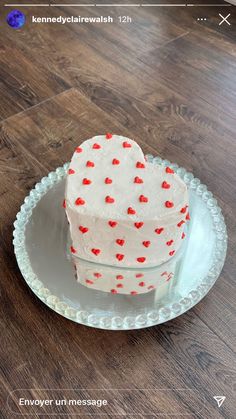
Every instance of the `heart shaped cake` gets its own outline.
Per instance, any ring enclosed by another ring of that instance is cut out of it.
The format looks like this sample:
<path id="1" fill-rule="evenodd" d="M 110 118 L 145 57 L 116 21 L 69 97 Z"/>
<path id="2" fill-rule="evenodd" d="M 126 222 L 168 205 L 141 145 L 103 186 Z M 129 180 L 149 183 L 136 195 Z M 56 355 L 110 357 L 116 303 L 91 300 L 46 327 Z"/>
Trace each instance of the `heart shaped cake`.
<path id="1" fill-rule="evenodd" d="M 68 172 L 64 205 L 69 223 L 72 242 L 71 251 L 74 255 L 87 260 L 114 266 L 127 267 L 149 267 L 158 265 L 173 257 L 179 248 L 185 235 L 184 230 L 185 223 L 189 219 L 188 204 L 188 193 L 186 185 L 172 169 L 147 162 L 139 145 L 133 140 L 116 135 L 107 134 L 94 137 L 82 143 L 74 152 Z"/>

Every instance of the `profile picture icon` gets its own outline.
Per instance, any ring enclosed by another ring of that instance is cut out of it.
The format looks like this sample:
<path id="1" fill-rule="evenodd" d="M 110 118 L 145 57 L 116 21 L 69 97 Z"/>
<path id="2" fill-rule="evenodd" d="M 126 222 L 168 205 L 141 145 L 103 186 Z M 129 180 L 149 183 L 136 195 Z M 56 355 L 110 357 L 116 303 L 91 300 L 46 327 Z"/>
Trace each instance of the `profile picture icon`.
<path id="1" fill-rule="evenodd" d="M 26 18 L 24 13 L 18 10 L 12 10 L 7 16 L 6 20 L 9 26 L 13 28 L 14 29 L 19 29 L 25 24 Z"/>

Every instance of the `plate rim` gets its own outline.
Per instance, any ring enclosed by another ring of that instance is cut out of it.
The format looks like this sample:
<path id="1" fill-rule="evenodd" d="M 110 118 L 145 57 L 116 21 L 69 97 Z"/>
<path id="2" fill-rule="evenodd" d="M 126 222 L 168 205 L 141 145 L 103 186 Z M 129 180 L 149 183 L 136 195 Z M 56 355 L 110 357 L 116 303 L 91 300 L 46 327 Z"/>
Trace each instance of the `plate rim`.
<path id="1" fill-rule="evenodd" d="M 112 330 L 131 330 L 154 326 L 166 322 L 175 318 L 184 313 L 194 306 L 205 297 L 218 278 L 225 262 L 228 241 L 227 230 L 222 211 L 213 195 L 202 182 L 190 172 L 174 163 L 149 154 L 146 157 L 147 161 L 157 165 L 168 166 L 175 170 L 180 177 L 186 184 L 188 189 L 195 191 L 198 196 L 202 199 L 210 213 L 213 223 L 213 229 L 216 236 L 216 242 L 212 262 L 207 274 L 196 288 L 194 288 L 178 301 L 173 304 L 168 304 L 156 309 L 152 310 L 148 313 L 135 316 L 105 316 L 99 319 L 93 314 L 83 310 L 77 310 L 70 306 L 64 301 L 62 301 L 47 288 L 34 272 L 31 266 L 30 261 L 25 244 L 25 230 L 34 209 L 43 196 L 55 185 L 66 177 L 69 166 L 68 162 L 47 175 L 40 180 L 25 198 L 24 202 L 21 206 L 14 223 L 13 240 L 14 251 L 20 271 L 27 284 L 38 298 L 50 308 L 61 315 L 80 324 L 101 329 Z"/>

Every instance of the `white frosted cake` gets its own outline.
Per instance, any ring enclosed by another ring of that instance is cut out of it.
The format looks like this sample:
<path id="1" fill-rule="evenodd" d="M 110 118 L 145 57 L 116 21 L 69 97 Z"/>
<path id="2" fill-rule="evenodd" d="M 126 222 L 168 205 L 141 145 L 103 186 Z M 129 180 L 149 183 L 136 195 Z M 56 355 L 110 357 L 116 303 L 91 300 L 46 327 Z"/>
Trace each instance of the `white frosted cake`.
<path id="1" fill-rule="evenodd" d="M 158 298 L 163 297 L 168 293 L 173 286 L 175 275 L 179 268 L 181 261 L 181 252 L 178 252 L 177 256 L 160 266 L 147 269 L 133 269 L 113 267 L 93 263 L 74 257 L 73 261 L 75 269 L 75 275 L 77 282 L 92 290 L 97 290 L 107 292 L 113 294 L 121 294 L 138 295 L 157 290 Z"/>
<path id="2" fill-rule="evenodd" d="M 184 235 L 184 225 L 189 218 L 188 207 L 188 192 L 185 184 L 171 168 L 156 165 L 147 162 L 139 145 L 131 139 L 116 135 L 107 134 L 94 137 L 82 143 L 75 151 L 72 157 L 68 172 L 64 205 L 69 223 L 72 242 L 71 251 L 74 256 L 93 262 L 114 266 L 136 268 L 152 267 L 159 265 L 173 257 L 181 245 Z"/>

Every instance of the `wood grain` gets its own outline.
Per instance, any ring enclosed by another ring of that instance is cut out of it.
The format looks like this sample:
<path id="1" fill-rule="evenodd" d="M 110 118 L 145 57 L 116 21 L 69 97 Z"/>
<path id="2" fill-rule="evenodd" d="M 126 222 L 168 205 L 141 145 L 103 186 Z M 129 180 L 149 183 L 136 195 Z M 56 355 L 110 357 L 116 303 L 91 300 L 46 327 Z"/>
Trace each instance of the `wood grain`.
<path id="1" fill-rule="evenodd" d="M 235 33 L 236 13 L 231 9 L 232 30 L 218 26 L 218 9 L 203 8 L 209 19 L 205 25 L 196 22 L 198 8 L 163 8 L 129 8 L 128 14 L 134 19 L 131 25 L 33 25 L 30 21 L 30 15 L 44 16 L 43 8 L 26 8 L 27 26 L 19 32 L 0 24 L 0 208 L 1 337 L 1 386 L 2 418 L 12 417 L 6 403 L 9 392 L 17 388 L 31 388 L 33 397 L 39 397 L 41 388 L 72 388 L 71 398 L 78 396 L 78 388 L 88 389 L 189 388 L 199 393 L 205 401 L 199 414 L 194 408 L 191 413 L 193 418 L 234 418 L 236 414 L 234 399 L 236 378 L 235 357 L 235 272 L 236 224 L 235 220 L 236 204 L 235 168 L 236 154 L 235 140 L 236 98 L 235 91 L 236 71 Z M 166 324 L 145 330 L 125 332 L 112 332 L 86 328 L 63 318 L 50 310 L 37 299 L 24 283 L 16 263 L 12 246 L 12 232 L 15 216 L 25 196 L 39 179 L 69 159 L 76 145 L 93 135 L 107 131 L 119 133 L 135 139 L 142 147 L 144 152 L 162 156 L 185 167 L 206 183 L 219 201 L 226 219 L 229 235 L 229 247 L 226 263 L 219 280 L 206 298 L 188 313 Z M 126 8 L 76 8 L 65 6 L 52 8 L 46 15 L 57 16 L 110 14 L 114 16 L 128 13 Z M 130 392 L 126 399 L 116 395 L 121 406 L 125 403 L 133 403 L 135 415 L 138 402 Z M 213 398 L 217 394 L 226 395 L 227 399 L 219 411 Z M 6 14 L 5 8 L 0 7 L 1 14 Z M 167 394 L 161 402 L 168 403 Z"/>

